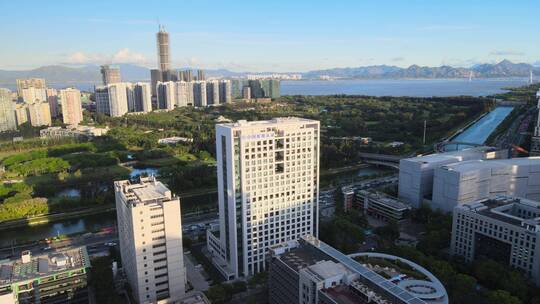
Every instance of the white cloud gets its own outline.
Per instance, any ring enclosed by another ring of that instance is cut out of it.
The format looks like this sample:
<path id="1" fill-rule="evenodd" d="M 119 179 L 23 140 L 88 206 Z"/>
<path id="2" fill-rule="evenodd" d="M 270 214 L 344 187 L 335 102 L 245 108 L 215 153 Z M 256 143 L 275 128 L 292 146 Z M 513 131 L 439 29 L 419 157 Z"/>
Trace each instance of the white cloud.
<path id="1" fill-rule="evenodd" d="M 68 55 L 64 63 L 73 64 L 93 64 L 116 63 L 130 63 L 142 65 L 146 65 L 150 63 L 148 59 L 143 54 L 134 52 L 127 48 L 123 48 L 110 55 L 85 53 L 86 52 L 78 51 Z"/>

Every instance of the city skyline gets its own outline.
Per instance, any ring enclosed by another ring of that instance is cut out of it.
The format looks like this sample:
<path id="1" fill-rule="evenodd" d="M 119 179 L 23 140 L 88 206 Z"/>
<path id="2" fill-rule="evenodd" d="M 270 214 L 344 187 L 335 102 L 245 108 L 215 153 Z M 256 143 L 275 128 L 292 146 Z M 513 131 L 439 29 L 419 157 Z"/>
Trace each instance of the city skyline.
<path id="1" fill-rule="evenodd" d="M 475 64 L 496 62 L 506 58 L 516 62 L 539 63 L 538 41 L 530 39 L 540 24 L 534 13 L 540 4 L 525 0 L 519 5 L 481 1 L 474 3 L 463 1 L 448 3 L 386 1 L 384 6 L 374 2 L 357 3 L 348 1 L 329 4 L 320 1 L 308 6 L 306 2 L 288 3 L 277 1 L 262 7 L 256 3 L 235 2 L 224 6 L 212 1 L 192 2 L 167 2 L 149 7 L 135 3 L 126 6 L 124 2 L 79 4 L 76 11 L 58 1 L 49 7 L 51 14 L 44 14 L 31 1 L 27 3 L 1 3 L 0 8 L 8 13 L 0 33 L 12 42 L 0 51 L 0 69 L 19 70 L 54 64 L 80 65 L 93 64 L 130 63 L 157 68 L 155 33 L 161 23 L 170 34 L 172 68 L 194 66 L 207 69 L 224 68 L 236 71 L 261 71 L 290 72 L 339 67 L 349 67 L 385 64 L 404 67 L 413 64 L 432 66 L 447 65 L 468 67 Z M 23 42 L 30 39 L 40 48 L 40 53 Z M 179 17 L 179 12 L 190 12 Z"/>

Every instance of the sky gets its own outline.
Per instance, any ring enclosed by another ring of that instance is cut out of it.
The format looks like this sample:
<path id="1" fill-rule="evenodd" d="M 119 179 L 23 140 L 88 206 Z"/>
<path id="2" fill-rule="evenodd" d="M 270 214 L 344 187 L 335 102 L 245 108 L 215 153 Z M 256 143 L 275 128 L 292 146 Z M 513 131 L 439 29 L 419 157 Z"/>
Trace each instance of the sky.
<path id="1" fill-rule="evenodd" d="M 338 67 L 351 67 L 384 64 L 404 67 L 414 64 L 430 66 L 446 65 L 467 67 L 479 63 L 491 63 L 506 59 L 516 62 L 540 63 L 540 1 L 534 0 L 345 0 L 320 1 L 314 0 L 219 1 L 201 0 L 141 1 L 69 0 L 27 0 L 23 1 L 1 0 L 0 5 L 0 70 L 19 70 L 54 64 L 75 65 L 114 63 L 132 63 L 149 67 L 157 67 L 156 34 L 160 22 L 170 34 L 172 67 L 223 68 L 235 71 L 254 71 L 297 72 Z"/>

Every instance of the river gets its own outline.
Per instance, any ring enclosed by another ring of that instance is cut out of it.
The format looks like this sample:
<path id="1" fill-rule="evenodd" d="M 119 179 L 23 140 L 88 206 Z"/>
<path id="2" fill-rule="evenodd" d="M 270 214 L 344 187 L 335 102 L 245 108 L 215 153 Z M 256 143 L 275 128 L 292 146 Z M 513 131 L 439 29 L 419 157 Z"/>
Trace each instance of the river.
<path id="1" fill-rule="evenodd" d="M 116 227 L 116 216 L 114 212 L 102 214 L 85 216 L 77 219 L 62 220 L 43 224 L 4 230 L 1 230 L 0 247 L 4 247 L 9 246 L 13 243 L 17 243 L 41 240 L 61 234 L 68 234 L 92 232 L 98 231 L 104 228 L 112 227 Z M 347 182 L 353 179 L 354 176 L 361 177 L 371 177 L 381 173 L 388 173 L 388 169 L 369 166 L 350 172 L 342 173 L 337 176 L 327 177 L 329 176 L 321 177 L 321 185 L 330 183 L 339 184 L 339 181 Z M 217 193 L 208 193 L 198 196 L 185 198 L 181 199 L 182 209 L 188 209 L 193 212 L 195 211 L 204 212 L 204 208 L 217 207 Z M 62 194 L 69 195 L 77 195 L 72 189 Z"/>
<path id="2" fill-rule="evenodd" d="M 459 134 L 450 140 L 453 141 L 477 144 L 484 144 L 487 139 L 490 135 L 497 127 L 512 111 L 514 107 L 497 107 L 492 111 L 484 116 L 479 120 Z M 471 146 L 465 145 L 460 145 L 456 147 L 456 145 L 449 145 L 445 147 L 445 151 L 452 151 L 458 149 L 462 149 Z"/>

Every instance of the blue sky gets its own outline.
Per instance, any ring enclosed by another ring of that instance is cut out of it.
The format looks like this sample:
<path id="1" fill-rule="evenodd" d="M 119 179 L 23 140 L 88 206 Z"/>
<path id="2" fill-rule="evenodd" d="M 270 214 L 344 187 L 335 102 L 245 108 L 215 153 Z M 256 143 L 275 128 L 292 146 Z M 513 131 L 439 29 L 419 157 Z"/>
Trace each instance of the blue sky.
<path id="1" fill-rule="evenodd" d="M 171 35 L 171 50 L 174 67 L 225 68 L 238 71 L 302 71 L 326 68 L 383 64 L 402 66 L 414 64 L 434 66 L 438 65 L 469 66 L 476 63 L 498 61 L 504 58 L 517 62 L 536 62 L 540 60 L 540 0 L 501 1 L 497 0 L 378 0 L 324 1 L 313 0 L 219 1 L 200 0 L 152 1 L 102 1 L 98 0 L 86 1 L 43 1 L 31 0 L 21 1 L 1 0 L 0 5 L 0 36 L 3 42 L 0 46 L 0 69 L 25 69 L 51 64 L 73 64 L 134 63 L 150 67 L 156 66 L 156 50 L 155 35 L 158 18 Z"/>

